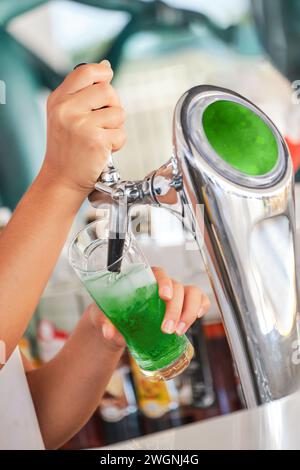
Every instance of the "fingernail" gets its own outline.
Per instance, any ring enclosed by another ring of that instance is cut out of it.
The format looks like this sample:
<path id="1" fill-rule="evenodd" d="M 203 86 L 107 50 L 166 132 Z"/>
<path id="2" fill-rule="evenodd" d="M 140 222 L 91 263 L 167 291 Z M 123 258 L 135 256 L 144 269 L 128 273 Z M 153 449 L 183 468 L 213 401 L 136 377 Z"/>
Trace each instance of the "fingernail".
<path id="1" fill-rule="evenodd" d="M 197 317 L 200 318 L 202 317 L 204 312 L 203 307 L 201 307 L 198 312 Z"/>
<path id="2" fill-rule="evenodd" d="M 174 333 L 175 328 L 175 324 L 173 320 L 168 320 L 164 323 L 163 327 L 163 331 L 168 334 L 170 334 Z"/>
<path id="3" fill-rule="evenodd" d="M 105 324 L 102 327 L 102 332 L 105 339 L 110 339 L 111 337 L 111 329 L 109 325 Z"/>
<path id="4" fill-rule="evenodd" d="M 110 67 L 111 67 L 111 65 L 109 61 L 105 59 L 106 60 L 102 60 L 100 63 L 104 65 L 106 65 Z"/>
<path id="5" fill-rule="evenodd" d="M 179 336 L 180 335 L 184 334 L 186 326 L 186 323 L 184 322 L 180 322 L 176 330 L 176 332 Z"/>
<path id="6" fill-rule="evenodd" d="M 172 291 L 170 287 L 169 286 L 165 286 L 160 289 L 160 291 L 161 295 L 166 298 L 171 299 L 172 297 Z"/>

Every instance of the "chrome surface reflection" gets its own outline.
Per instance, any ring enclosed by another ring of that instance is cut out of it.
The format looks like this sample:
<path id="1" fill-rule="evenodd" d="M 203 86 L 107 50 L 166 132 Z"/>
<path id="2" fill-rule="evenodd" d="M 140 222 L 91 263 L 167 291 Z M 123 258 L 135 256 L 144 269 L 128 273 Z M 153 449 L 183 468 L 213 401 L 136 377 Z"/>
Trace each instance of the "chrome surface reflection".
<path id="1" fill-rule="evenodd" d="M 105 447 L 105 450 L 180 450 L 300 450 L 299 422 L 300 418 L 300 393 L 298 392 L 289 396 L 250 410 L 245 410 L 221 417 L 209 419 L 204 422 L 200 422 L 161 432 Z"/>
<path id="2" fill-rule="evenodd" d="M 205 206 L 205 232 L 196 234 L 221 311 L 242 385 L 246 402 L 249 407 L 283 397 L 297 390 L 300 384 L 300 368 L 295 353 L 299 347 L 299 334 L 298 297 L 295 272 L 295 231 L 293 170 L 286 144 L 272 122 L 254 105 L 233 92 L 208 86 L 194 88 L 183 96 L 176 107 L 174 123 L 175 152 L 183 177 L 183 199 L 188 201 L 194 209 L 197 202 Z M 250 108 L 264 120 L 272 130 L 276 138 L 279 151 L 279 160 L 272 172 L 256 178 L 240 173 L 218 157 L 208 143 L 200 125 L 202 113 L 209 103 L 220 99 L 230 99 Z"/>

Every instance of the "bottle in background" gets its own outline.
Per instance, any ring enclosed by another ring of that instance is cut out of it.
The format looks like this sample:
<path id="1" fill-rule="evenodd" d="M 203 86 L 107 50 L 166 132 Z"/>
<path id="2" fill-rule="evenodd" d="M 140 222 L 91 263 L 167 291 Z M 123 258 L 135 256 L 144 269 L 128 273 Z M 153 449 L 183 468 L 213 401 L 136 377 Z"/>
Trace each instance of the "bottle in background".
<path id="1" fill-rule="evenodd" d="M 150 418 L 158 418 L 175 409 L 179 407 L 178 394 L 174 380 L 167 381 L 154 381 L 149 379 L 143 375 L 134 359 L 130 355 L 130 361 L 132 373 L 139 409 L 144 415 Z"/>
<path id="2" fill-rule="evenodd" d="M 206 341 L 201 320 L 199 320 L 193 324 L 189 331 L 190 339 L 194 347 L 195 353 L 188 370 L 191 380 L 191 385 L 193 401 L 193 406 L 201 408 L 207 408 L 213 405 L 215 399 L 215 395 L 211 370 L 208 354 Z"/>
<path id="3" fill-rule="evenodd" d="M 125 417 L 137 411 L 137 405 L 134 391 L 132 383 L 130 379 L 130 367 L 125 364 L 121 364 L 114 372 L 99 405 L 99 414 L 104 421 L 114 423 L 121 421 Z"/>

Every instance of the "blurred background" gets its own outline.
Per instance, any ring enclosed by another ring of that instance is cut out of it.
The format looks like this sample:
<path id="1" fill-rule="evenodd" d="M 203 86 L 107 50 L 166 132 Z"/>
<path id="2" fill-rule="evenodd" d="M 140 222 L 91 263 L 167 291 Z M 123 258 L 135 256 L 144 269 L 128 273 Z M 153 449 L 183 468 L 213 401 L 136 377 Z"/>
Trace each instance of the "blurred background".
<path id="1" fill-rule="evenodd" d="M 290 149 L 296 176 L 300 181 L 300 109 L 298 96 L 300 87 L 300 2 L 296 0 L 170 0 L 0 0 L 0 232 L 9 220 L 11 212 L 38 172 L 45 152 L 45 105 L 48 94 L 78 62 L 98 62 L 105 58 L 110 61 L 115 72 L 113 84 L 117 89 L 127 113 L 128 144 L 113 159 L 125 179 L 138 179 L 170 159 L 172 148 L 172 116 L 175 105 L 181 94 L 193 86 L 207 83 L 233 89 L 253 101 L 271 117 L 286 139 Z M 186 283 L 195 283 L 208 292 L 212 301 L 212 309 L 203 322 L 196 322 L 190 334 L 196 349 L 196 355 L 188 371 L 172 382 L 153 384 L 142 378 L 131 358 L 125 354 L 93 418 L 64 448 L 84 448 L 108 444 L 234 411 L 243 407 L 238 381 L 221 321 L 200 256 L 193 251 L 185 251 L 185 235 L 179 222 L 162 209 L 151 209 L 147 222 L 140 227 L 138 238 L 151 264 L 164 266 L 170 275 Z M 68 241 L 29 328 L 20 346 L 37 366 L 53 357 L 65 342 L 90 299 L 69 266 L 67 258 Z M 86 203 L 79 212 L 70 236 L 96 216 Z M 297 224 L 300 217 L 298 199 L 300 192 L 296 184 Z M 149 222 L 155 235 L 155 239 L 149 238 Z"/>

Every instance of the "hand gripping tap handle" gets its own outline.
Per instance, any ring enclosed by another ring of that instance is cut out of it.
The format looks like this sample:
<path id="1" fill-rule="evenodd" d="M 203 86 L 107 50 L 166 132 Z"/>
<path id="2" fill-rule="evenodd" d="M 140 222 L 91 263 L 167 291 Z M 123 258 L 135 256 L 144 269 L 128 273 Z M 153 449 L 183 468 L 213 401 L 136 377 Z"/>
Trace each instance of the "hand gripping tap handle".
<path id="1" fill-rule="evenodd" d="M 104 169 L 100 176 L 98 181 L 100 184 L 102 183 L 107 185 L 110 186 L 118 182 L 120 178 L 120 177 L 117 171 L 114 166 L 112 158 L 112 157 L 111 153 L 108 159 L 107 165 Z M 83 62 L 78 64 L 74 67 L 74 70 L 82 66 L 88 64 Z"/>

